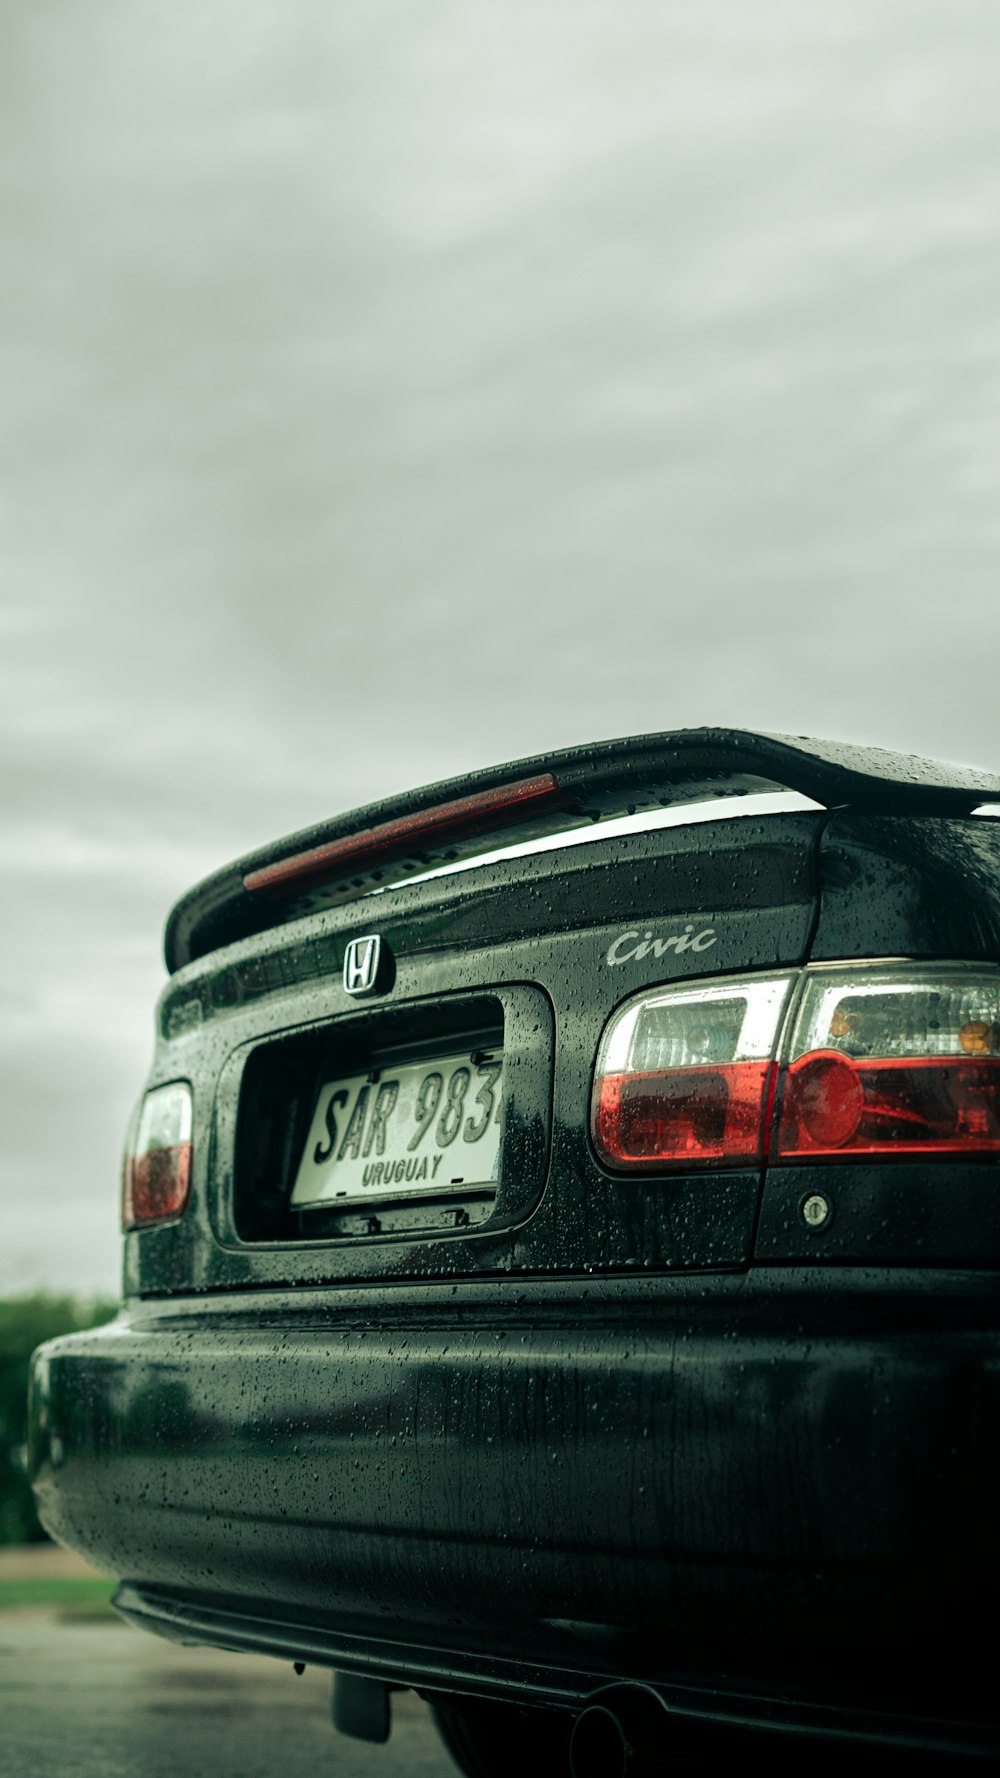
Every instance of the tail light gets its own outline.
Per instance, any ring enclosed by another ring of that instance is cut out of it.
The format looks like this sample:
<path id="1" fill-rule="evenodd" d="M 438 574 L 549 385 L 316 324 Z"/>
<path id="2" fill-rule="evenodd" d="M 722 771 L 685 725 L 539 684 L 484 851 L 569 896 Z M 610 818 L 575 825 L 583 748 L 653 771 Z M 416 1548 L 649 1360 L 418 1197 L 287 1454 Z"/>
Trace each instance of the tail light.
<path id="1" fill-rule="evenodd" d="M 788 1047 L 775 1149 L 778 1160 L 809 1160 L 819 1157 L 906 1157 L 1000 1152 L 1000 977 L 980 969 L 903 965 L 807 972 Z"/>
<path id="2" fill-rule="evenodd" d="M 663 990 L 628 1002 L 610 1021 L 597 1056 L 591 1132 L 598 1157 L 613 1171 L 659 1171 L 838 1158 L 905 1158 L 1000 1153 L 1000 972 L 971 966 L 902 964 L 820 967 L 778 976 L 736 977 Z"/>
<path id="3" fill-rule="evenodd" d="M 123 1176 L 122 1225 L 127 1230 L 178 1219 L 186 1209 L 190 1186 L 192 1146 L 192 1095 L 188 1083 L 176 1082 L 151 1090 L 142 1101 L 134 1141 L 134 1152 L 126 1155 Z"/>
<path id="4" fill-rule="evenodd" d="M 610 1167 L 636 1170 L 753 1164 L 760 1161 L 775 1070 L 774 1058 L 782 1014 L 794 978 L 785 976 L 729 979 L 723 982 L 669 989 L 627 1004 L 608 1026 L 598 1057 L 592 1117 L 593 1137 L 599 1157 Z"/>

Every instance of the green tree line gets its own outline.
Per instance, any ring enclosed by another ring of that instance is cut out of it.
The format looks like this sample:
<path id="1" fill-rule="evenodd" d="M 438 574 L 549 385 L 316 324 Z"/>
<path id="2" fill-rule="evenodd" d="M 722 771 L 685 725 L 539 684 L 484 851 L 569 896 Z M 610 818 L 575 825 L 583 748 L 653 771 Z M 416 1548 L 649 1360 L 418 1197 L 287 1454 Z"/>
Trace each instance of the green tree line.
<path id="1" fill-rule="evenodd" d="M 37 1519 L 25 1468 L 28 1372 L 31 1354 L 37 1345 L 51 1338 L 106 1322 L 116 1314 L 117 1304 L 109 1300 L 84 1301 L 71 1296 L 40 1292 L 0 1301 L 0 1544 L 19 1544 L 42 1540 L 46 1536 Z"/>

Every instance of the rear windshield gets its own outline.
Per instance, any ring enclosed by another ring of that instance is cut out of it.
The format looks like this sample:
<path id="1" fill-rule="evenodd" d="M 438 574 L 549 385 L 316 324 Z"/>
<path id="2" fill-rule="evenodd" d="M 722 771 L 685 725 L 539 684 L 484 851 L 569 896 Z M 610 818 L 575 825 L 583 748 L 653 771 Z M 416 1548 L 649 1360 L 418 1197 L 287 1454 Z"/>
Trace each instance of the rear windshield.
<path id="1" fill-rule="evenodd" d="M 435 866 L 419 873 L 410 871 L 392 881 L 372 886 L 367 895 L 379 895 L 390 889 L 395 893 L 408 887 L 504 860 L 571 848 L 666 828 L 745 817 L 759 817 L 772 814 L 822 810 L 823 805 L 795 792 L 770 792 L 726 798 L 598 820 L 583 827 L 575 827 L 527 839 L 512 838 L 506 843 Z"/>

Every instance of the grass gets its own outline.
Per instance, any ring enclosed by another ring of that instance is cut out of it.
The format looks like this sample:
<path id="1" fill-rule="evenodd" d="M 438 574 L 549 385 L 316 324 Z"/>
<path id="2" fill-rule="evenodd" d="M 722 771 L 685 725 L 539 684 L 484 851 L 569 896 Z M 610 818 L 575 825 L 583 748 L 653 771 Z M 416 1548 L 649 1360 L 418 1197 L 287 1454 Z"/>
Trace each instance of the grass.
<path id="1" fill-rule="evenodd" d="M 0 1580 L 0 1612 L 22 1609 L 51 1609 L 63 1613 L 111 1616 L 110 1599 L 116 1584 L 111 1578 L 82 1576 L 61 1578 L 54 1577 L 8 1580 Z"/>

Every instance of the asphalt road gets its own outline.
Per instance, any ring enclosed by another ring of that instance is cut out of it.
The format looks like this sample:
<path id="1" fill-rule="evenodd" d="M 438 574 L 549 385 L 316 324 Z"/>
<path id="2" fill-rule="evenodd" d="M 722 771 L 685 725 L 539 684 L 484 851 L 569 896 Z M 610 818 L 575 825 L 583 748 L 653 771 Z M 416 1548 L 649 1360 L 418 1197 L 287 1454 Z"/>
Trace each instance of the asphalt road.
<path id="1" fill-rule="evenodd" d="M 314 1668 L 297 1677 L 291 1667 L 267 1658 L 176 1647 L 109 1618 L 79 1619 L 52 1612 L 19 1611 L 0 1615 L 0 1778 L 233 1778 L 455 1778 L 455 1767 L 441 1746 L 425 1706 L 409 1692 L 395 1695 L 393 1731 L 387 1746 L 371 1746 L 338 1735 L 330 1724 L 330 1674 Z"/>

